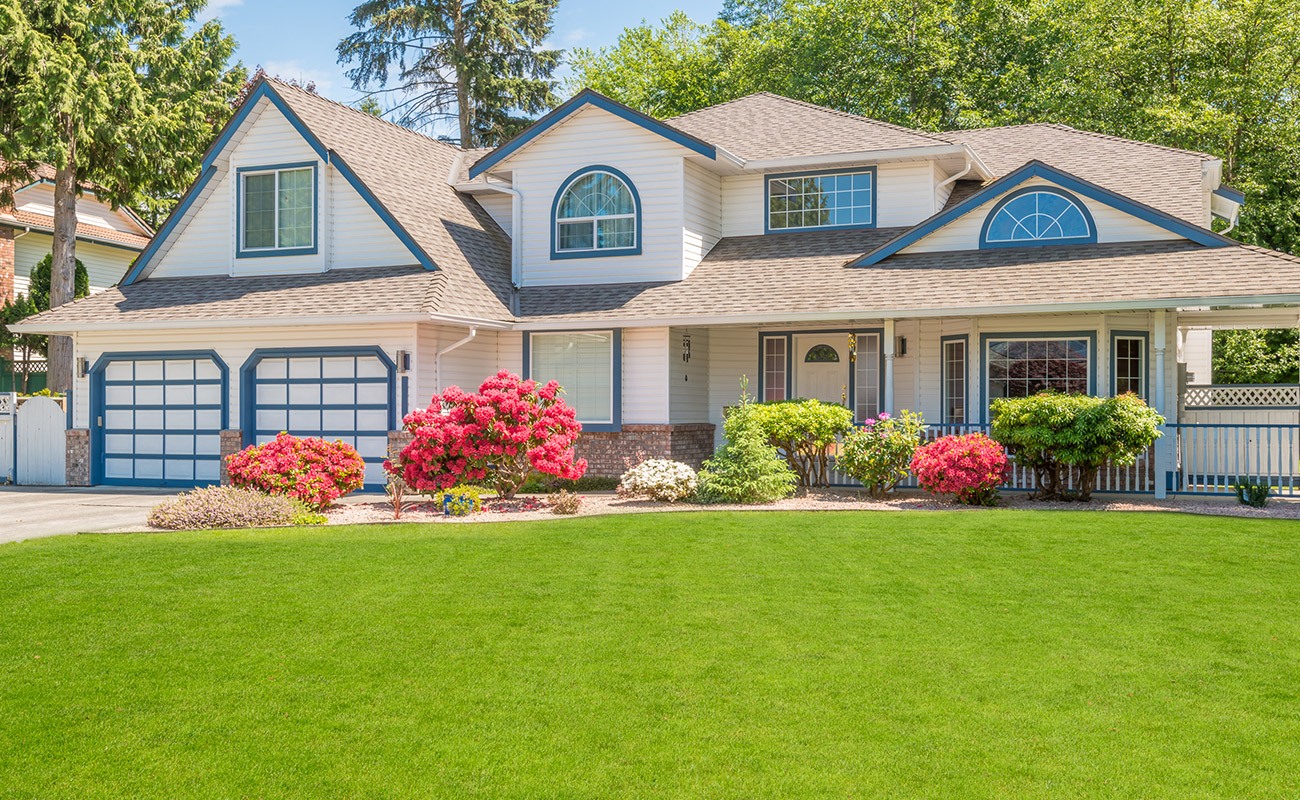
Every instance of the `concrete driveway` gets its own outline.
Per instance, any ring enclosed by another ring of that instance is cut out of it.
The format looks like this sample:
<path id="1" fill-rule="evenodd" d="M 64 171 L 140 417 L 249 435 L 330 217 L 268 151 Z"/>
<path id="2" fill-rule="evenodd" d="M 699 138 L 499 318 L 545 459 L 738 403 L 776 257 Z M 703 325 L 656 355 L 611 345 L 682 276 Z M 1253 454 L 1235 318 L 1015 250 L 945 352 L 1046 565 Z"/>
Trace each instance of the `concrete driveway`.
<path id="1" fill-rule="evenodd" d="M 176 490 L 137 490 L 97 487 L 24 487 L 0 486 L 0 543 L 40 537 L 83 532 L 98 532 L 125 529 L 144 529 L 149 510 L 163 498 L 175 494 Z"/>

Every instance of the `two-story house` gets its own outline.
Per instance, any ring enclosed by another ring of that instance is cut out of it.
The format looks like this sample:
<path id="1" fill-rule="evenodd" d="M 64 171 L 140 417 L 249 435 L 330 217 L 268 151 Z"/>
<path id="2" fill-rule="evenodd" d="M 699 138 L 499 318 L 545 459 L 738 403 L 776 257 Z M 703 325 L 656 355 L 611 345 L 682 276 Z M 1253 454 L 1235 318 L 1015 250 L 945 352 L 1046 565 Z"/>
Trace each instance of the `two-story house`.
<path id="1" fill-rule="evenodd" d="M 452 383 L 471 388 L 500 368 L 561 382 L 586 431 L 581 446 L 596 473 L 617 474 L 636 451 L 697 462 L 713 450 L 724 409 L 738 399 L 742 378 L 761 400 L 814 396 L 850 406 L 858 419 L 905 407 L 956 430 L 983 426 L 991 399 L 1041 391 L 1136 392 L 1176 421 L 1179 327 L 1295 325 L 1300 304 L 1300 258 L 1237 243 L 1210 230 L 1215 216 L 1234 223 L 1244 197 L 1221 184 L 1219 158 L 1045 124 L 935 134 L 920 132 L 762 93 L 668 120 L 654 119 L 585 90 L 494 151 L 464 151 L 272 80 L 263 80 L 213 144 L 198 181 L 119 287 L 30 320 L 27 331 L 74 334 L 81 364 L 68 447 L 91 449 L 89 474 L 70 474 L 71 482 L 182 486 L 218 480 L 220 455 L 283 431 L 345 438 L 369 460 L 374 484 L 404 414 Z M 1166 491 L 1148 468 L 1138 489 Z"/>

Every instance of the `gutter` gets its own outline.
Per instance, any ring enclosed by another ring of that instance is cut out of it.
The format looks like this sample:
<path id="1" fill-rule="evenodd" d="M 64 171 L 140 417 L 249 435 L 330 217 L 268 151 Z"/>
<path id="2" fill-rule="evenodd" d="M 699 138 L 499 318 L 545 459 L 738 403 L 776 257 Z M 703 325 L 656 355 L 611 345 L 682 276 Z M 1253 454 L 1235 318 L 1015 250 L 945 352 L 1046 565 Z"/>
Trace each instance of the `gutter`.
<path id="1" fill-rule="evenodd" d="M 477 332 L 477 326 L 469 326 L 467 335 L 461 339 L 456 341 L 444 348 L 437 350 L 435 354 L 435 394 L 441 394 L 442 390 L 442 357 L 447 354 L 467 344 L 476 338 Z"/>
<path id="2" fill-rule="evenodd" d="M 972 167 L 977 170 L 982 178 L 989 178 L 993 176 L 992 172 L 969 146 L 962 144 L 942 144 L 937 145 L 879 150 L 854 151 L 813 156 L 750 160 L 743 163 L 743 169 L 758 171 L 846 164 L 852 162 L 876 162 L 912 158 L 951 156 L 963 156 Z"/>

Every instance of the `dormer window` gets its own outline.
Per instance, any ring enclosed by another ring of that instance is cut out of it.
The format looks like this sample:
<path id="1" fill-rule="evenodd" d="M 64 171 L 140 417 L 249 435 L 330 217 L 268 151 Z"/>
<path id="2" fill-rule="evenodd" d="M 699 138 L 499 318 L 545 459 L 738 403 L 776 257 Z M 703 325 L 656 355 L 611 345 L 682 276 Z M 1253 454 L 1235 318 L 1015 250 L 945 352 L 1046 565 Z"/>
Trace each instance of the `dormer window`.
<path id="1" fill-rule="evenodd" d="M 875 226 L 875 168 L 865 168 L 852 171 L 770 175 L 767 179 L 767 232 L 835 228 L 863 228 Z"/>
<path id="2" fill-rule="evenodd" d="M 596 257 L 640 254 L 640 217 L 639 198 L 632 183 L 624 174 L 610 167 L 598 166 L 583 169 L 568 178 L 557 193 L 553 208 L 552 258 Z"/>
<path id="3" fill-rule="evenodd" d="M 239 238 L 238 257 L 248 257 L 311 254 L 316 253 L 315 164 L 305 163 L 240 169 L 238 173 Z"/>
<path id="4" fill-rule="evenodd" d="M 1087 243 L 1096 243 L 1096 227 L 1085 205 L 1068 192 L 1054 188 L 1030 187 L 1012 193 L 1000 201 L 986 219 L 980 241 L 980 248 L 988 248 Z"/>

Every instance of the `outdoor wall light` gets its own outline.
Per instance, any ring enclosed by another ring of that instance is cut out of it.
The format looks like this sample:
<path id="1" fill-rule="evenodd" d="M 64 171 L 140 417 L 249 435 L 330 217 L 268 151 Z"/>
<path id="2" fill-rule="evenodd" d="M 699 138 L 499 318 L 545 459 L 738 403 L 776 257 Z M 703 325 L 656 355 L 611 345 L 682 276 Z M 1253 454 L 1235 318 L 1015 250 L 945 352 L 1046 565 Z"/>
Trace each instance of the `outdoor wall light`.
<path id="1" fill-rule="evenodd" d="M 405 350 L 398 350 L 396 354 L 396 365 L 398 374 L 406 374 L 410 371 L 411 357 L 410 352 Z"/>
<path id="2" fill-rule="evenodd" d="M 85 357 L 79 357 L 77 360 L 77 369 L 78 377 L 83 378 L 87 376 L 89 367 L 88 364 L 88 359 Z"/>

